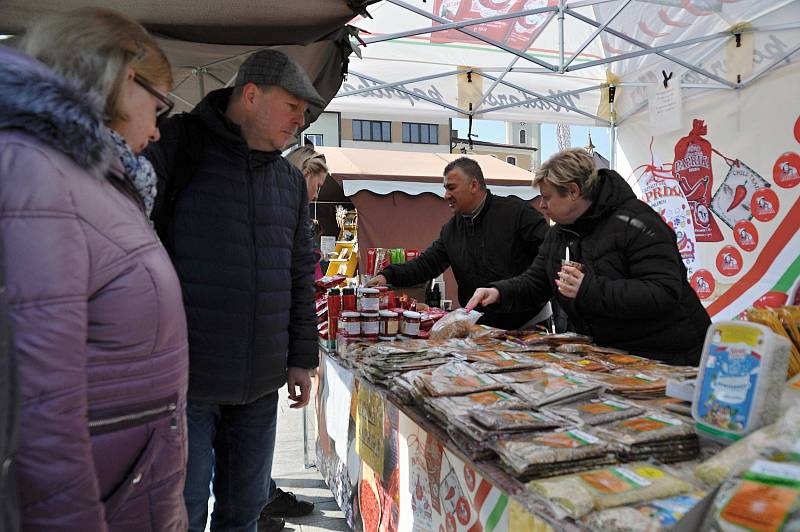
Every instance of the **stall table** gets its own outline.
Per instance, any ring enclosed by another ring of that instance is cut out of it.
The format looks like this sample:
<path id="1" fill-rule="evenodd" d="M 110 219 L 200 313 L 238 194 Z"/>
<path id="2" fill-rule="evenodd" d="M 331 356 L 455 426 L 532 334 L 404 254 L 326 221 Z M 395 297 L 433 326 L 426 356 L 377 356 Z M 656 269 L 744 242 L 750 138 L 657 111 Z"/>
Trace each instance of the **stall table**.
<path id="1" fill-rule="evenodd" d="M 356 530 L 373 531 L 411 530 L 418 531 L 457 531 L 479 532 L 577 530 L 575 525 L 558 521 L 531 508 L 535 503 L 524 498 L 524 485 L 488 461 L 471 461 L 453 444 L 445 431 L 415 406 L 399 404 L 385 388 L 377 386 L 364 379 L 331 352 L 321 349 L 316 404 L 318 433 L 317 446 L 317 466 L 345 515 L 348 525 Z"/>

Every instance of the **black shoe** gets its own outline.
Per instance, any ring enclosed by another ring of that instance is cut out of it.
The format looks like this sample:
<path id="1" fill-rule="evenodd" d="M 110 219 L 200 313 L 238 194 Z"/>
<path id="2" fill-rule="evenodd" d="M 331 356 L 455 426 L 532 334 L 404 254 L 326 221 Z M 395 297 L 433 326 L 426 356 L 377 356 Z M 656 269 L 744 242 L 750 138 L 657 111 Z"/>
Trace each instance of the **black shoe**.
<path id="1" fill-rule="evenodd" d="M 284 519 L 268 517 L 262 514 L 260 515 L 258 522 L 258 532 L 278 532 L 284 529 L 285 525 L 285 521 Z"/>
<path id="2" fill-rule="evenodd" d="M 286 492 L 278 488 L 275 497 L 261 512 L 261 518 L 270 517 L 298 517 L 305 516 L 313 512 L 315 506 L 311 502 L 298 499 L 292 492 Z"/>

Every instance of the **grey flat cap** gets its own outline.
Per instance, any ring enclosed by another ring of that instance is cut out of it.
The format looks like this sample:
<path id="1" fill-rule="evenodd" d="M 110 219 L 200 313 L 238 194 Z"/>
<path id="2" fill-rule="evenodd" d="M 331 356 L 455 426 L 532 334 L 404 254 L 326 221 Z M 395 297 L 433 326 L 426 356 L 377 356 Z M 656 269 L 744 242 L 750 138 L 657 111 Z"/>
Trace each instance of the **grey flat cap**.
<path id="1" fill-rule="evenodd" d="M 250 55 L 241 66 L 237 74 L 235 85 L 242 86 L 251 82 L 257 85 L 277 85 L 297 97 L 321 108 L 326 107 L 326 103 L 316 90 L 304 69 L 283 52 L 271 49 L 265 49 Z"/>

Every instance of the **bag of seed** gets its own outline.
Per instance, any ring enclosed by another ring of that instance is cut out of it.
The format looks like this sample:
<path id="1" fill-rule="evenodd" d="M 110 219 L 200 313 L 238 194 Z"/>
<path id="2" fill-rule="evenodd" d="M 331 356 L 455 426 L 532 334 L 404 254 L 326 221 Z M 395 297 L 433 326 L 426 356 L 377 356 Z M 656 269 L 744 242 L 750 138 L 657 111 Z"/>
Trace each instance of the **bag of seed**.
<path id="1" fill-rule="evenodd" d="M 572 420 L 580 424 L 591 425 L 598 425 L 632 417 L 644 413 L 644 409 L 626 402 L 606 398 L 604 399 L 590 399 L 567 404 L 545 407 L 543 411 Z"/>
<path id="2" fill-rule="evenodd" d="M 704 524 L 703 530 L 720 531 L 793 531 L 800 530 L 800 464 L 762 460 L 756 460 L 743 475 L 730 478 L 723 483 L 718 492 Z"/>
<path id="3" fill-rule="evenodd" d="M 585 472 L 529 482 L 527 486 L 536 493 L 559 505 L 570 515 L 575 518 L 582 517 L 594 509 L 599 510 L 671 497 L 692 491 L 692 485 L 649 463 L 641 462 L 618 466 L 613 466 Z"/>

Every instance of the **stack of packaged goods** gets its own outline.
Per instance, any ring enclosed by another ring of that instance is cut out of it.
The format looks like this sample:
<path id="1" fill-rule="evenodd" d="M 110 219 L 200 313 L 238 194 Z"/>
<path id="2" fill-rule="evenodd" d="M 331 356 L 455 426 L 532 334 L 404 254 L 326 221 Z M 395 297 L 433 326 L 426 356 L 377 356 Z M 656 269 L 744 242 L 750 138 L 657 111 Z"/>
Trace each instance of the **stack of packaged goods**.
<path id="1" fill-rule="evenodd" d="M 601 386 L 577 375 L 577 374 L 550 366 L 540 370 L 536 379 L 525 382 L 511 384 L 513 391 L 536 408 L 547 405 L 574 401 L 582 399 L 597 397 L 602 390 Z"/>
<path id="2" fill-rule="evenodd" d="M 779 373 L 785 374 L 783 343 L 772 345 L 763 330 L 741 331 L 742 322 L 712 326 L 709 334 L 721 331 L 709 345 L 701 369 L 668 365 L 615 350 L 591 345 L 588 337 L 494 330 L 473 324 L 462 328 L 463 316 L 455 316 L 436 329 L 447 333 L 435 341 L 408 337 L 390 342 L 355 341 L 338 353 L 365 378 L 390 390 L 391 397 L 433 420 L 431 431 L 442 437 L 442 427 L 452 446 L 516 490 L 528 483 L 519 500 L 538 511 L 545 507 L 548 517 L 568 517 L 569 526 L 591 530 L 659 530 L 672 525 L 694 507 L 711 507 L 704 526 L 711 530 L 784 530 L 796 525 L 800 491 L 800 378 L 791 382 L 780 406 L 777 402 L 781 387 L 774 388 Z M 703 442 L 704 456 L 715 455 L 697 466 L 701 443 L 691 421 L 666 412 L 670 399 L 665 397 L 666 381 L 695 378 L 713 392 L 694 405 L 710 412 L 703 422 L 745 437 L 719 453 L 717 444 Z M 732 401 L 734 391 L 753 393 L 752 412 L 721 411 L 719 404 Z M 784 413 L 777 423 L 756 432 L 757 423 L 743 424 L 735 417 L 741 414 L 773 420 L 780 411 Z M 748 387 L 732 388 L 744 380 L 736 371 L 746 371 Z M 737 347 L 743 337 L 760 350 Z M 739 365 L 720 366 L 721 360 L 735 360 Z M 755 366 L 763 370 L 754 377 Z"/>
<path id="3" fill-rule="evenodd" d="M 675 476 L 663 468 L 647 462 L 639 462 L 620 466 L 613 466 L 584 472 L 537 480 L 528 483 L 529 489 L 553 503 L 556 512 L 574 518 L 581 518 L 593 511 L 630 505 L 681 495 L 693 492 L 696 488 L 693 484 Z"/>
<path id="4" fill-rule="evenodd" d="M 521 481 L 537 478 L 543 478 L 592 469 L 602 465 L 616 463 L 607 440 L 576 428 L 569 429 L 537 434 L 532 434 L 494 442 L 492 448 L 502 460 L 504 467 Z"/>
<path id="5" fill-rule="evenodd" d="M 624 462 L 653 458 L 663 463 L 669 463 L 690 460 L 698 456 L 699 450 L 699 441 L 692 425 L 672 416 L 668 416 L 659 412 L 648 412 L 643 414 L 620 420 L 596 427 L 597 432 L 615 442 L 615 451 L 619 459 Z"/>
<path id="6" fill-rule="evenodd" d="M 579 401 L 561 405 L 545 407 L 546 412 L 568 419 L 580 425 L 599 425 L 633 417 L 644 413 L 644 409 L 631 403 L 609 398 L 600 398 Z"/>

